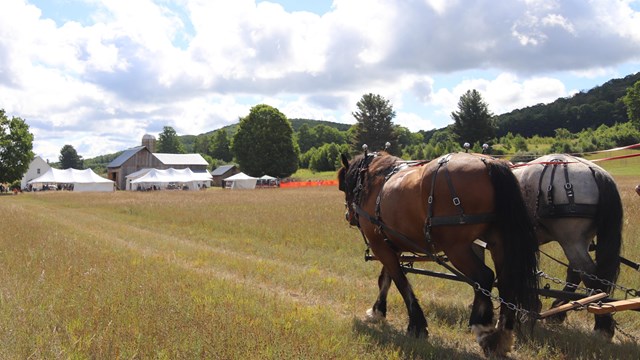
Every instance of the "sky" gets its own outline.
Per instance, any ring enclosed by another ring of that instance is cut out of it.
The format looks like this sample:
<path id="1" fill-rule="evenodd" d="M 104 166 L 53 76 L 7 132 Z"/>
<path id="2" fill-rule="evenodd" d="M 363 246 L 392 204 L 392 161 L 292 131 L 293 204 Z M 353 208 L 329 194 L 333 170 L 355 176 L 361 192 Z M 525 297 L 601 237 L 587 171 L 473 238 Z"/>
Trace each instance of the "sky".
<path id="1" fill-rule="evenodd" d="M 24 118 L 34 136 L 34 152 L 49 161 L 57 161 L 62 147 L 71 144 L 84 159 L 120 151 L 139 145 L 144 134 L 158 135 L 166 125 L 174 128 L 179 135 L 197 135 L 239 122 L 257 104 L 269 104 L 289 118 L 304 118 L 353 124 L 358 101 L 367 93 L 382 95 L 395 109 L 394 123 L 414 131 L 441 128 L 452 123 L 451 112 L 456 110 L 460 96 L 470 89 L 478 90 L 494 115 L 558 99 L 640 71 L 640 0 L 412 0 L 398 1 L 376 0 L 0 0 L 0 107 L 10 117 Z"/>

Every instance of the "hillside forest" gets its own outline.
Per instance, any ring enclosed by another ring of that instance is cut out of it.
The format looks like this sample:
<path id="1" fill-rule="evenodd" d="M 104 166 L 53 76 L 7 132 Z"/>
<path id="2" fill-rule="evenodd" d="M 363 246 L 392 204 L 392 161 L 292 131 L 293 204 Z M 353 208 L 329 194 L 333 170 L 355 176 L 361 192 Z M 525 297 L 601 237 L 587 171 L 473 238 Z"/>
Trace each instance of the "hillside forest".
<path id="1" fill-rule="evenodd" d="M 483 152 L 483 144 L 488 145 L 487 152 L 495 156 L 504 156 L 513 161 L 527 161 L 546 153 L 572 153 L 579 154 L 640 143 L 640 124 L 632 119 L 632 113 L 629 109 L 630 94 L 639 98 L 640 86 L 640 72 L 620 79 L 614 79 L 590 90 L 580 92 L 568 98 L 560 98 L 549 104 L 539 104 L 498 115 L 489 114 L 492 136 L 481 141 L 475 141 L 469 144 L 472 152 Z M 339 154 L 344 153 L 354 154 L 361 151 L 359 121 L 352 125 L 312 119 L 287 119 L 291 126 L 293 141 L 298 159 L 298 169 L 308 169 L 313 172 L 334 171 L 339 167 Z M 450 152 L 463 151 L 462 144 L 469 141 L 461 138 L 454 124 L 438 129 L 414 132 L 391 122 L 392 127 L 390 152 L 405 159 L 431 159 Z M 233 151 L 233 141 L 240 124 L 236 124 L 203 134 L 177 136 L 172 128 L 164 127 L 177 137 L 180 152 L 199 153 L 210 163 L 212 169 L 228 163 L 238 163 Z M 120 154 L 115 153 L 84 160 L 84 168 L 92 168 L 97 172 L 103 172 L 107 164 Z M 395 115 L 390 104 L 386 101 L 391 119 Z M 382 148 L 370 148 L 371 152 Z"/>

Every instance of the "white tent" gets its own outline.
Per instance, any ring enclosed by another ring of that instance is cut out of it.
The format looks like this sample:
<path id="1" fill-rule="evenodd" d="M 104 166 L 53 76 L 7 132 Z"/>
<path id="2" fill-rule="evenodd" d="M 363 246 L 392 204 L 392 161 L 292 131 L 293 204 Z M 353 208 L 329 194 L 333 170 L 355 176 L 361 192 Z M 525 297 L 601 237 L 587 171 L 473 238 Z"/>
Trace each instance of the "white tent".
<path id="1" fill-rule="evenodd" d="M 164 170 L 158 169 L 144 169 L 132 174 L 128 176 L 129 189 L 138 189 L 138 185 L 145 187 L 155 186 L 159 188 L 167 187 L 184 188 L 191 190 L 197 190 L 204 186 L 209 186 L 212 179 L 211 175 L 208 171 L 202 172 L 193 172 L 190 168 L 180 169 L 169 168 Z"/>
<path id="2" fill-rule="evenodd" d="M 229 177 L 224 179 L 225 183 L 225 188 L 234 189 L 255 189 L 258 178 L 252 177 L 241 172 Z"/>
<path id="3" fill-rule="evenodd" d="M 258 179 L 257 184 L 258 187 L 277 187 L 278 183 L 277 178 L 267 175 L 263 175 Z"/>
<path id="4" fill-rule="evenodd" d="M 114 191 L 114 182 L 110 180 L 97 175 L 90 169 L 79 170 L 70 168 L 63 170 L 51 168 L 41 176 L 28 182 L 33 187 L 37 189 L 43 185 L 54 184 L 69 184 L 73 185 L 73 191 L 83 192 L 90 191 L 98 191 L 103 192 Z"/>

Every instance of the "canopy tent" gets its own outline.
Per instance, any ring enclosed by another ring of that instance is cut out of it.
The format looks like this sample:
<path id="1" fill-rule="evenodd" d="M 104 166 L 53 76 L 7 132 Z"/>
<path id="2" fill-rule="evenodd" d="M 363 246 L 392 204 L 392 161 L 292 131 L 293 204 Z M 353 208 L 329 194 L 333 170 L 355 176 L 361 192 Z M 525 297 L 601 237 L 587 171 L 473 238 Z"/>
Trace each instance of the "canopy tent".
<path id="1" fill-rule="evenodd" d="M 224 179 L 225 183 L 225 188 L 234 189 L 255 189 L 258 178 L 252 177 L 241 172 L 232 176 L 231 176 Z"/>
<path id="2" fill-rule="evenodd" d="M 128 187 L 131 191 L 132 189 L 144 186 L 157 186 L 157 188 L 169 188 L 174 186 L 180 188 L 192 190 L 197 190 L 204 186 L 209 186 L 212 179 L 211 175 L 208 171 L 200 172 L 193 172 L 190 168 L 180 169 L 169 168 L 164 170 L 160 169 L 143 169 L 137 172 L 130 174 L 127 178 Z"/>
<path id="3" fill-rule="evenodd" d="M 257 186 L 262 187 L 276 187 L 280 184 L 279 183 L 278 179 L 272 176 L 266 175 L 264 175 L 259 178 L 258 177 Z"/>
<path id="4" fill-rule="evenodd" d="M 83 192 L 90 191 L 101 191 L 103 192 L 114 191 L 114 181 L 101 177 L 94 173 L 92 169 L 88 169 L 80 170 L 71 168 L 63 170 L 51 168 L 41 176 L 28 182 L 28 184 L 37 189 L 38 187 L 51 184 L 69 184 L 73 185 L 73 191 Z"/>

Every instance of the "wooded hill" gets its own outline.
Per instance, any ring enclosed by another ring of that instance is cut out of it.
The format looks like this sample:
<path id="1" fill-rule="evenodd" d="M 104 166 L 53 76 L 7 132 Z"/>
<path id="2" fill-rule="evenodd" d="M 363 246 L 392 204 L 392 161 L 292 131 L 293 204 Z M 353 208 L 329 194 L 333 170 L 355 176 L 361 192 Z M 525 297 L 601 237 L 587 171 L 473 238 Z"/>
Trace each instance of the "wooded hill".
<path id="1" fill-rule="evenodd" d="M 497 125 L 496 136 L 500 137 L 506 135 L 509 131 L 513 134 L 519 134 L 526 138 L 536 135 L 541 136 L 554 136 L 555 129 L 564 128 L 573 134 L 588 128 L 595 128 L 603 124 L 609 126 L 619 123 L 623 123 L 628 121 L 626 109 L 621 99 L 626 93 L 627 88 L 633 86 L 635 82 L 640 81 L 640 72 L 619 79 L 614 79 L 585 92 L 580 92 L 568 98 L 560 98 L 549 104 L 540 104 L 512 111 L 495 117 L 495 124 Z"/>

